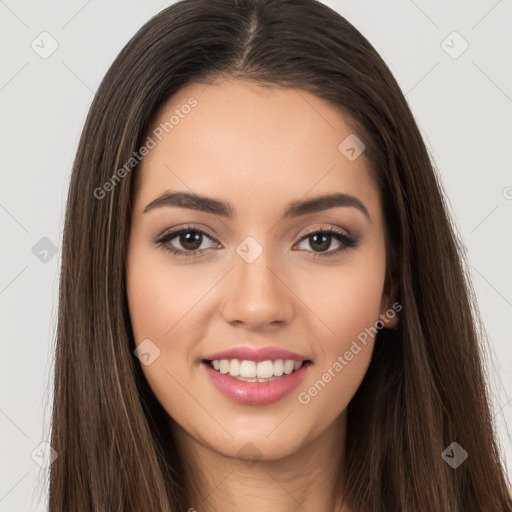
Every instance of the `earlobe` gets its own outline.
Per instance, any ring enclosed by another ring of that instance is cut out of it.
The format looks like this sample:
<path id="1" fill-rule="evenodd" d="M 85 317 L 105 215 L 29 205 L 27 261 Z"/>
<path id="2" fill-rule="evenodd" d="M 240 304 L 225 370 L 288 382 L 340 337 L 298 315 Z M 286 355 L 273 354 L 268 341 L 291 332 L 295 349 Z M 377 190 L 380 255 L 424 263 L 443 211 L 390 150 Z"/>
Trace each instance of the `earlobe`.
<path id="1" fill-rule="evenodd" d="M 385 328 L 392 329 L 397 329 L 399 322 L 399 313 L 402 309 L 402 305 L 397 301 L 393 301 L 390 299 L 388 294 L 384 294 L 381 303 L 381 308 L 379 318 Z"/>
<path id="2" fill-rule="evenodd" d="M 398 288 L 394 273 L 388 271 L 386 278 L 381 303 L 379 318 L 385 328 L 390 329 L 397 329 L 399 324 L 399 313 L 402 309 L 402 305 L 397 301 L 391 298 L 398 296 Z"/>
<path id="3" fill-rule="evenodd" d="M 391 307 L 381 312 L 379 316 L 380 321 L 381 321 L 385 328 L 392 329 L 397 329 L 399 321 L 398 309 L 394 307 Z M 393 306 L 399 304 L 395 302 Z"/>

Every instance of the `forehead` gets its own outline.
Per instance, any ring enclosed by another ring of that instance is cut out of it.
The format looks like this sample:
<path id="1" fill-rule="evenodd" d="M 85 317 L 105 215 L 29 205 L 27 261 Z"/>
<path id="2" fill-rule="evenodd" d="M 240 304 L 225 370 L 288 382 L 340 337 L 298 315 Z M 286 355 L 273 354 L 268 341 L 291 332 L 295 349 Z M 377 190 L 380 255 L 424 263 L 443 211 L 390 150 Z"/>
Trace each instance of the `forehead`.
<path id="1" fill-rule="evenodd" d="M 378 192 L 369 171 L 364 153 L 354 160 L 349 160 L 339 147 L 344 140 L 355 135 L 341 113 L 325 100 L 303 90 L 274 86 L 266 87 L 242 80 L 224 80 L 210 85 L 194 83 L 182 89 L 163 105 L 154 121 L 149 134 L 155 145 L 144 158 L 137 172 L 136 210 L 142 210 L 147 203 L 167 190 L 179 190 L 227 200 L 239 209 L 258 211 L 312 195 L 339 192 L 355 195 L 367 204 L 368 210 L 374 209 L 372 217 L 378 214 Z"/>

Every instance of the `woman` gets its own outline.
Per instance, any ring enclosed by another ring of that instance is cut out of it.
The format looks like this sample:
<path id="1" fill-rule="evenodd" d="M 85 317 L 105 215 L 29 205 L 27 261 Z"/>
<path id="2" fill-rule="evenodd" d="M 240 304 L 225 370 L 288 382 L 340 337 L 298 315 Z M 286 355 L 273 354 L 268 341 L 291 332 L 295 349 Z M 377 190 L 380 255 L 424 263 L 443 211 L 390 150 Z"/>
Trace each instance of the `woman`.
<path id="1" fill-rule="evenodd" d="M 59 455 L 51 467 L 50 510 L 344 511 L 512 511 L 512 502 L 493 430 L 479 347 L 479 318 L 464 264 L 436 175 L 411 112 L 389 69 L 368 41 L 340 15 L 314 0 L 183 0 L 162 11 L 139 30 L 111 66 L 96 94 L 80 141 L 69 190 L 64 236 L 57 343 L 52 445 Z"/>

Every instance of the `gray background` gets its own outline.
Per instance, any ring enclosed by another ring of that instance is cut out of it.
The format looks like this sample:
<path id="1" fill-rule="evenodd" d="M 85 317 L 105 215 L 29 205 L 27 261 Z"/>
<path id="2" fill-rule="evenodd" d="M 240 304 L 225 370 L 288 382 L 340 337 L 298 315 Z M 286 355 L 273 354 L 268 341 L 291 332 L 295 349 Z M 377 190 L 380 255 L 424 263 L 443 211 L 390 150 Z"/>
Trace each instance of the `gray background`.
<path id="1" fill-rule="evenodd" d="M 48 461 L 51 452 L 43 450 L 43 458 L 38 458 L 38 445 L 49 438 L 54 335 L 56 322 L 58 281 L 65 200 L 73 158 L 90 103 L 104 73 L 123 46 L 143 23 L 171 2 L 151 1 L 70 1 L 64 2 L 0 0 L 0 107 L 1 174 L 0 207 L 2 262 L 0 269 L 0 302 L 2 313 L 0 375 L 0 511 L 45 511 L 47 471 L 36 461 Z M 475 289 L 490 341 L 486 354 L 496 424 L 509 471 L 512 475 L 512 441 L 506 424 L 512 425 L 512 355 L 509 323 L 512 311 L 512 244 L 510 234 L 512 206 L 511 140 L 512 136 L 511 1 L 378 1 L 334 1 L 324 2 L 342 14 L 365 35 L 385 59 L 407 97 L 442 179 L 460 235 L 467 249 Z M 30 46 L 39 45 L 38 52 L 50 49 L 53 37 L 59 48 L 45 59 Z M 470 46 L 460 55 L 465 40 Z M 44 30 L 52 36 L 39 36 Z"/>

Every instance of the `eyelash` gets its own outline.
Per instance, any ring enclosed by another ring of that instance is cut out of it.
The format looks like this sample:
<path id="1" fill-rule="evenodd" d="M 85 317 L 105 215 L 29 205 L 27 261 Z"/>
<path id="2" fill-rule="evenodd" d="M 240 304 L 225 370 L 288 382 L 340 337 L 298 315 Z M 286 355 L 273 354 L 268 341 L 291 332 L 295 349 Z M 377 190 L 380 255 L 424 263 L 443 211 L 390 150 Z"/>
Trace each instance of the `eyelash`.
<path id="1" fill-rule="evenodd" d="M 200 250 L 190 251 L 183 251 L 168 245 L 169 242 L 181 234 L 191 232 L 200 234 L 212 239 L 206 232 L 198 228 L 191 226 L 186 226 L 177 230 L 169 232 L 163 235 L 154 242 L 165 251 L 170 253 L 177 257 L 183 258 L 192 257 L 197 257 L 201 256 Z M 306 252 L 313 252 L 313 258 L 322 258 L 335 256 L 346 250 L 357 246 L 357 240 L 340 231 L 330 228 L 327 229 L 317 229 L 309 231 L 300 239 L 299 243 L 316 234 L 321 234 L 334 235 L 334 238 L 343 244 L 340 248 L 323 253 L 316 253 L 313 251 Z"/>

